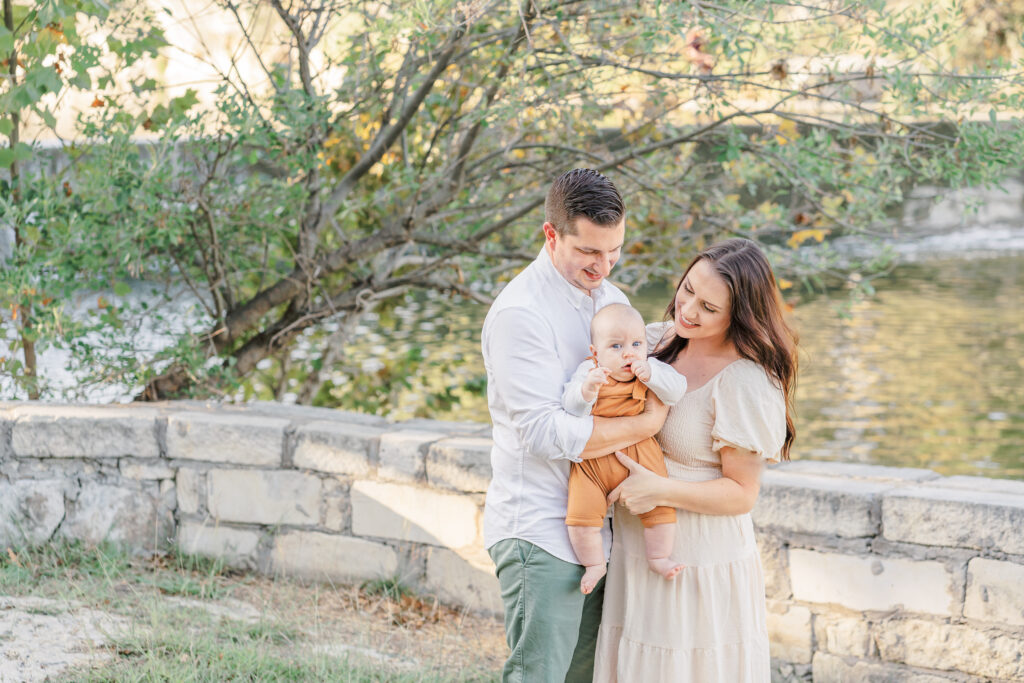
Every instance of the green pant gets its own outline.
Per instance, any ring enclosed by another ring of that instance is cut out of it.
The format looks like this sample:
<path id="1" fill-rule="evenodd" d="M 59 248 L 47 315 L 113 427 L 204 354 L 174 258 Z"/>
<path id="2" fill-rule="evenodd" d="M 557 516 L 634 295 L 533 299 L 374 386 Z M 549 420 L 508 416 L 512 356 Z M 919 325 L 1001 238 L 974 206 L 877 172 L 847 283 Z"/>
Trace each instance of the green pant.
<path id="1" fill-rule="evenodd" d="M 504 605 L 506 637 L 511 653 L 504 666 L 502 681 L 517 683 L 554 683 L 569 682 L 590 683 L 593 677 L 594 655 L 603 602 L 604 578 L 588 597 L 581 594 L 579 583 L 584 571 L 582 566 L 560 560 L 531 543 L 517 539 L 506 539 L 495 544 L 488 550 L 495 563 Z"/>

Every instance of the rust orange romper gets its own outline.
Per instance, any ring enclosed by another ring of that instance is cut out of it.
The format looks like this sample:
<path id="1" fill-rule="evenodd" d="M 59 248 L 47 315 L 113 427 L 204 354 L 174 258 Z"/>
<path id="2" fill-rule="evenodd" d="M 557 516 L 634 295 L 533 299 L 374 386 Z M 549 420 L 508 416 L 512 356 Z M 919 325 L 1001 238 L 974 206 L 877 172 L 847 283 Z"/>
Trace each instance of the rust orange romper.
<path id="1" fill-rule="evenodd" d="M 628 476 L 629 472 L 612 453 L 607 455 L 572 463 L 569 479 L 567 525 L 599 527 L 603 525 L 608 506 L 606 496 Z M 598 397 L 591 411 L 593 416 L 610 417 L 633 416 L 642 412 L 645 405 L 648 387 L 636 378 L 630 381 L 621 382 L 611 379 L 599 388 Z M 622 450 L 626 455 L 661 476 L 667 476 L 665 461 L 661 447 L 652 436 Z M 639 516 L 644 527 L 676 522 L 676 512 L 674 508 L 661 506 Z"/>

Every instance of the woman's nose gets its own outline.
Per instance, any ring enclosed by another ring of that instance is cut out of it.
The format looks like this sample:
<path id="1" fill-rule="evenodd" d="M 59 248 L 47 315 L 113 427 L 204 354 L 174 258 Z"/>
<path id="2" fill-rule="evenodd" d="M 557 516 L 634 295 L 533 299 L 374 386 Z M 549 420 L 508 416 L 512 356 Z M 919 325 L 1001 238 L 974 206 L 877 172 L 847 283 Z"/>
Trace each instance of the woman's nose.
<path id="1" fill-rule="evenodd" d="M 693 300 L 686 301 L 680 302 L 678 309 L 680 314 L 692 321 L 693 319 L 694 305 L 695 301 Z"/>

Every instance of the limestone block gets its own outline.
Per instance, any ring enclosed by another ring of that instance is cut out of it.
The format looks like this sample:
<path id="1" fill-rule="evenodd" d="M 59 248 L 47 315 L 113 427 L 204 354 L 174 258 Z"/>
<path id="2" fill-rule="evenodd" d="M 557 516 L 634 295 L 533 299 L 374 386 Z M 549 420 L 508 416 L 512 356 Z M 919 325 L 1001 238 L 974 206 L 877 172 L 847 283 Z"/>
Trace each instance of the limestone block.
<path id="1" fill-rule="evenodd" d="M 790 574 L 794 599 L 801 601 L 838 604 L 856 610 L 889 610 L 901 608 L 906 611 L 950 616 L 954 613 L 953 575 L 942 563 L 875 556 L 857 556 L 790 548 L 789 554 Z"/>
<path id="2" fill-rule="evenodd" d="M 870 627 L 868 623 L 861 619 L 832 615 L 817 615 L 814 622 L 815 638 L 818 649 L 837 655 L 861 657 L 868 657 L 872 654 L 871 649 Z"/>
<path id="3" fill-rule="evenodd" d="M 175 459 L 208 461 L 263 466 L 280 466 L 284 442 L 284 430 L 289 425 L 289 420 L 230 413 L 216 413 L 184 412 L 173 414 L 168 418 L 167 435 L 168 457 Z"/>
<path id="4" fill-rule="evenodd" d="M 479 512 L 476 504 L 469 497 L 441 493 L 412 486 L 365 481 L 353 482 L 351 494 L 353 533 L 358 536 L 378 537 L 458 548 L 472 544 L 477 539 L 477 519 Z"/>
<path id="5" fill-rule="evenodd" d="M 304 424 L 316 421 L 343 422 L 386 427 L 388 423 L 385 418 L 358 412 L 291 404 L 286 404 L 276 401 L 253 401 L 242 404 L 230 404 L 222 405 L 214 404 L 219 411 L 237 411 L 245 414 L 287 419 L 299 424 Z"/>
<path id="6" fill-rule="evenodd" d="M 398 567 L 398 557 L 394 550 L 386 545 L 361 539 L 317 532 L 293 532 L 282 533 L 275 538 L 271 559 L 272 571 L 288 576 L 318 580 L 357 581 L 391 577 L 396 575 Z"/>
<path id="7" fill-rule="evenodd" d="M 362 477 L 371 476 L 373 469 L 373 460 L 377 451 L 380 437 L 386 431 L 381 427 L 354 423 L 317 421 L 301 426 L 296 431 L 296 445 L 293 462 L 297 468 Z"/>
<path id="8" fill-rule="evenodd" d="M 11 482 L 0 481 L 0 547 L 17 547 L 24 544 L 39 545 L 48 541 L 65 516 L 65 505 L 62 482 L 58 480 L 23 480 Z"/>
<path id="9" fill-rule="evenodd" d="M 60 535 L 67 539 L 77 539 L 92 544 L 108 541 L 137 550 L 154 550 L 165 547 L 173 536 L 173 519 L 167 509 L 161 505 L 158 486 L 154 483 L 141 490 L 136 490 L 87 480 L 82 485 L 76 500 L 67 504 L 67 515 L 59 530 Z"/>
<path id="10" fill-rule="evenodd" d="M 445 433 L 416 430 L 402 430 L 385 433 L 381 436 L 379 450 L 379 478 L 386 480 L 404 482 L 414 482 L 423 480 L 425 476 L 425 456 L 430 444 L 446 437 Z"/>
<path id="11" fill-rule="evenodd" d="M 941 683 L 962 682 L 963 678 L 959 676 L 948 676 L 928 671 L 921 671 L 898 665 L 874 661 L 850 660 L 833 655 L 820 652 L 814 655 L 812 673 L 814 683 L 888 683 L 893 680 L 902 683 Z"/>
<path id="12" fill-rule="evenodd" d="M 898 489 L 885 493 L 882 504 L 883 535 L 887 539 L 927 545 L 960 547 L 980 549 L 993 549 L 1012 554 L 1024 554 L 1024 535 L 1019 532 L 1024 526 L 1024 495 L 1007 491 L 1004 484 L 995 483 L 974 488 L 946 487 L 936 482 L 929 485 Z M 994 481 L 981 479 L 978 483 Z"/>
<path id="13" fill-rule="evenodd" d="M 815 460 L 798 460 L 782 463 L 769 467 L 770 471 L 838 477 L 845 479 L 863 479 L 881 481 L 913 483 L 940 479 L 940 475 L 930 470 L 917 468 L 897 467 Z"/>
<path id="14" fill-rule="evenodd" d="M 351 514 L 351 507 L 349 503 L 349 486 L 337 478 L 328 477 L 323 480 L 323 526 L 329 530 L 338 532 L 348 530 L 350 524 Z"/>
<path id="15" fill-rule="evenodd" d="M 317 525 L 320 519 L 321 480 L 316 476 L 297 471 L 233 470 L 213 470 L 207 473 L 207 506 L 211 515 L 218 521 L 275 525 L 281 524 Z"/>
<path id="16" fill-rule="evenodd" d="M 14 408 L 9 414 L 14 420 L 11 436 L 13 454 L 22 457 L 76 457 L 99 458 L 130 457 L 157 458 L 160 454 L 156 434 L 157 410 L 148 408 L 68 406 L 37 404 Z"/>
<path id="17" fill-rule="evenodd" d="M 177 470 L 176 479 L 177 506 L 180 513 L 189 514 L 196 514 L 200 512 L 205 499 L 205 474 L 195 469 L 187 467 L 181 467 Z"/>
<path id="18" fill-rule="evenodd" d="M 983 491 L 987 493 L 1002 493 L 1024 497 L 1024 481 L 1004 479 L 993 479 L 975 476 L 957 475 L 959 476 L 944 477 L 929 481 L 922 485 L 930 488 L 963 489 L 978 491 Z"/>
<path id="19" fill-rule="evenodd" d="M 176 470 L 168 465 L 165 461 L 161 461 L 139 462 L 134 460 L 123 459 L 118 462 L 119 470 L 122 476 L 129 479 L 144 480 L 166 480 L 175 478 Z"/>
<path id="20" fill-rule="evenodd" d="M 759 548 L 767 597 L 775 599 L 785 599 L 791 596 L 792 592 L 789 581 L 787 552 L 787 548 L 780 540 L 763 533 L 757 535 L 757 544 Z"/>
<path id="21" fill-rule="evenodd" d="M 878 532 L 880 523 L 880 494 L 895 487 L 892 482 L 870 481 L 775 471 L 767 471 L 763 474 L 761 491 L 756 506 L 751 513 L 756 526 L 783 529 L 796 532 L 851 537 L 875 536 Z"/>
<path id="22" fill-rule="evenodd" d="M 780 660 L 774 659 L 771 661 L 770 678 L 771 683 L 808 683 L 811 679 L 811 664 L 793 664 Z"/>
<path id="23" fill-rule="evenodd" d="M 1024 565 L 975 557 L 968 565 L 968 575 L 964 614 L 968 618 L 1015 626 L 1024 626 Z"/>
<path id="24" fill-rule="evenodd" d="M 260 540 L 260 532 L 238 529 L 211 524 L 186 521 L 179 525 L 177 540 L 179 548 L 187 553 L 222 559 L 228 566 L 244 568 L 255 568 L 256 563 L 255 559 Z"/>
<path id="25" fill-rule="evenodd" d="M 812 615 L 808 608 L 775 601 L 769 601 L 766 615 L 771 657 L 788 662 L 803 664 L 811 662 L 813 651 Z"/>
<path id="26" fill-rule="evenodd" d="M 475 437 L 453 437 L 431 444 L 427 455 L 426 470 L 428 483 L 432 486 L 466 492 L 485 493 L 490 482 L 491 474 L 490 456 L 492 444 L 491 438 Z"/>
<path id="27" fill-rule="evenodd" d="M 876 625 L 875 630 L 880 657 L 884 660 L 914 666 L 1010 680 L 1024 680 L 1024 637 L 991 630 L 978 629 L 968 626 L 921 620 L 890 620 Z"/>
<path id="28" fill-rule="evenodd" d="M 466 437 L 489 437 L 492 430 L 491 424 L 478 422 L 461 422 L 437 420 L 425 418 L 413 418 L 392 424 L 391 428 L 395 430 L 411 430 L 443 434 L 447 437 L 461 436 Z"/>
<path id="29" fill-rule="evenodd" d="M 427 558 L 425 589 L 435 594 L 444 602 L 462 606 L 472 610 L 496 614 L 502 614 L 503 610 L 500 587 L 495 572 L 494 565 L 486 551 L 479 546 L 471 546 L 457 551 L 444 548 L 430 548 Z"/>

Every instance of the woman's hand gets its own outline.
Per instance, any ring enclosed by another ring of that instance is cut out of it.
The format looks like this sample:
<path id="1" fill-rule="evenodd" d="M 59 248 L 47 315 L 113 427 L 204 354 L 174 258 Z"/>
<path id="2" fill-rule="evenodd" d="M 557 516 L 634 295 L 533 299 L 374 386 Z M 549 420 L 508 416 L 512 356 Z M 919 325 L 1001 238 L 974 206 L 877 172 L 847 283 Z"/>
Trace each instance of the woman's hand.
<path id="1" fill-rule="evenodd" d="M 607 498 L 608 505 L 618 501 L 625 505 L 629 512 L 635 515 L 642 514 L 651 510 L 661 504 L 661 488 L 666 479 L 654 473 L 639 463 L 632 460 L 620 451 L 616 451 L 615 455 L 618 459 L 630 472 L 626 479 L 610 492 Z"/>

